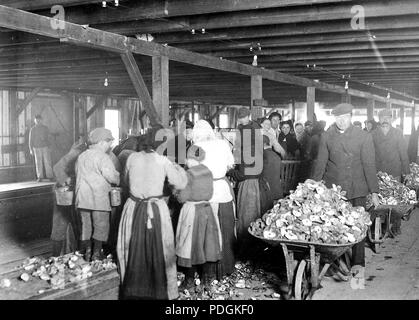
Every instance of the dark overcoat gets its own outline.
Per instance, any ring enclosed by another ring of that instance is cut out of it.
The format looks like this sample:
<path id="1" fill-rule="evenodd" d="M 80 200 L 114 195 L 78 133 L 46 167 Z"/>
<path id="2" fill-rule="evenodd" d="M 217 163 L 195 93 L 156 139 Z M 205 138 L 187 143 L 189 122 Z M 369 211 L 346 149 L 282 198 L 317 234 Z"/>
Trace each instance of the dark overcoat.
<path id="1" fill-rule="evenodd" d="M 391 127 L 389 131 L 385 136 L 381 128 L 378 128 L 372 132 L 375 151 L 376 167 L 377 171 L 385 172 L 396 178 L 409 173 L 409 161 L 407 151 L 407 146 L 402 134 L 401 130 Z"/>
<path id="2" fill-rule="evenodd" d="M 312 178 L 317 181 L 324 180 L 329 189 L 333 184 L 341 186 L 345 192 L 348 199 L 363 197 L 370 193 L 378 193 L 378 184 L 376 175 L 375 154 L 372 136 L 361 129 L 352 125 L 342 134 L 334 123 L 325 133 L 321 135 L 318 156 L 315 165 Z"/>

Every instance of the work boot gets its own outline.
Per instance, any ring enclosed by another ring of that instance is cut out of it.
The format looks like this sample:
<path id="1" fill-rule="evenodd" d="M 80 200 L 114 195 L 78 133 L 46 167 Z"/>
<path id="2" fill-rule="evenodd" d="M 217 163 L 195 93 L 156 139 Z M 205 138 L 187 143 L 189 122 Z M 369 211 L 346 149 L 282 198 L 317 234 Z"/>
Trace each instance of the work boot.
<path id="1" fill-rule="evenodd" d="M 185 274 L 185 278 L 184 280 L 179 287 L 179 290 L 183 292 L 185 289 L 188 290 L 192 289 L 194 286 L 195 282 L 195 274 L 196 268 L 194 267 L 190 267 L 192 268 L 184 268 L 186 269 L 184 273 Z"/>
<path id="2" fill-rule="evenodd" d="M 92 258 L 91 256 L 92 261 L 99 260 L 103 260 L 102 247 L 102 241 L 99 241 L 94 239 L 93 243 L 94 241 L 93 253 Z"/>
<path id="3" fill-rule="evenodd" d="M 204 264 L 202 269 L 202 278 L 204 286 L 210 286 L 213 281 L 216 280 L 216 269 L 217 263 L 208 262 Z"/>
<path id="4" fill-rule="evenodd" d="M 91 241 L 89 240 L 82 240 L 79 242 L 80 252 L 80 253 L 84 255 L 84 259 L 88 262 L 90 262 L 92 252 L 91 247 Z"/>
<path id="5" fill-rule="evenodd" d="M 64 241 L 62 240 L 57 241 L 53 240 L 52 243 L 52 255 L 53 257 L 57 257 L 61 255 L 62 250 Z"/>

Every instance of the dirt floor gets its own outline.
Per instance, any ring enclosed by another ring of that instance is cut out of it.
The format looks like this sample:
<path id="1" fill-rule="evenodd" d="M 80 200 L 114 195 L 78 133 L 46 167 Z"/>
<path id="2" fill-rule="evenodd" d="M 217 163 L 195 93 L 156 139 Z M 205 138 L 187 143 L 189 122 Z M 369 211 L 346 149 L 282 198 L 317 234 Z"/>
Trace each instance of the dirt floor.
<path id="1" fill-rule="evenodd" d="M 355 290 L 351 288 L 350 282 L 339 282 L 335 281 L 331 278 L 325 278 L 322 283 L 323 287 L 314 294 L 313 300 L 373 300 L 378 299 L 401 300 L 419 299 L 419 208 L 412 212 L 410 220 L 402 222 L 402 234 L 396 238 L 388 238 L 381 246 L 378 254 L 373 253 L 372 249 L 366 249 L 365 289 L 359 289 Z"/>
<path id="2" fill-rule="evenodd" d="M 387 238 L 380 247 L 379 253 L 375 253 L 367 246 L 366 251 L 366 264 L 364 288 L 353 289 L 350 279 L 346 282 L 330 276 L 324 278 L 319 289 L 314 293 L 313 300 L 360 300 L 387 299 L 396 300 L 419 299 L 419 208 L 411 213 L 410 220 L 402 222 L 402 234 L 396 238 Z M 233 275 L 220 283 L 215 284 L 208 294 L 203 293 L 200 286 L 196 286 L 190 291 L 192 295 L 181 293 L 181 299 L 190 299 L 279 300 L 292 298 L 287 295 L 285 268 L 283 254 L 279 248 L 269 248 L 262 243 L 258 243 L 259 247 L 255 249 L 255 260 L 248 262 L 240 262 L 236 264 L 237 268 Z"/>
<path id="3" fill-rule="evenodd" d="M 378 254 L 374 253 L 370 248 L 366 248 L 365 289 L 352 289 L 351 282 L 338 281 L 333 277 L 325 277 L 321 284 L 321 288 L 317 290 L 312 298 L 314 300 L 353 300 L 390 299 L 394 300 L 401 299 L 419 299 L 419 208 L 411 214 L 410 220 L 402 222 L 402 234 L 396 238 L 388 238 L 381 246 Z M 254 248 L 253 261 L 238 262 L 234 274 L 211 286 L 210 290 L 203 290 L 202 285 L 196 285 L 187 294 L 181 289 L 180 294 L 180 299 L 185 300 L 197 299 L 270 300 L 279 300 L 291 298 L 286 295 L 286 278 L 284 261 L 282 250 L 278 247 L 272 248 L 257 240 Z M 17 246 L 6 245 L 8 250 L 1 250 L 0 261 L 9 263 L 0 264 L 0 273 L 11 270 L 17 262 L 29 255 L 43 255 L 50 251 L 50 245 L 47 239 L 29 244 Z"/>

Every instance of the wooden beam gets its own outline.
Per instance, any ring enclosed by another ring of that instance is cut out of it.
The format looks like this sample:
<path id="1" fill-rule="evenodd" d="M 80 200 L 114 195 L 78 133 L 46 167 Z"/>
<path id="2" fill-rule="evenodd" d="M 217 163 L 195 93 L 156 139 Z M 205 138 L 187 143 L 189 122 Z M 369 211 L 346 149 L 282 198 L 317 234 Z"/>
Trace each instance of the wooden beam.
<path id="1" fill-rule="evenodd" d="M 73 142 L 75 142 L 79 139 L 80 133 L 80 108 L 78 104 L 77 104 L 75 100 L 75 96 L 73 93 L 72 97 L 73 117 Z"/>
<path id="2" fill-rule="evenodd" d="M 50 24 L 53 19 L 26 12 L 11 8 L 0 6 L 0 26 L 21 31 L 38 34 L 55 38 L 65 38 L 72 42 L 100 49 L 121 53 L 123 58 L 124 62 L 128 62 L 128 71 L 138 70 L 138 72 L 131 72 L 130 76 L 132 80 L 139 72 L 138 67 L 135 62 L 135 68 L 130 61 L 130 52 L 152 56 L 166 56 L 171 60 L 204 67 L 235 73 L 252 76 L 253 75 L 259 75 L 266 79 L 274 81 L 288 83 L 300 86 L 310 87 L 314 87 L 318 89 L 338 93 L 344 93 L 345 89 L 341 87 L 281 73 L 270 70 L 258 68 L 226 60 L 222 60 L 212 57 L 172 47 L 159 45 L 157 44 L 106 32 L 65 22 L 65 26 L 64 30 L 58 30 L 52 29 Z M 380 101 L 387 98 L 357 90 L 349 89 L 349 94 L 363 98 L 373 98 Z M 395 23 L 396 27 L 398 23 L 405 23 L 407 19 L 401 19 L 403 20 Z M 333 26 L 328 26 L 329 31 Z M 411 103 L 402 101 L 402 103 Z M 415 22 L 419 25 L 419 21 Z"/>
<path id="3" fill-rule="evenodd" d="M 404 132 L 404 128 L 405 112 L 405 107 L 401 106 L 400 109 L 400 124 L 402 132 Z"/>
<path id="4" fill-rule="evenodd" d="M 350 32 L 354 31 L 351 26 L 350 21 L 346 20 L 335 20 L 309 24 L 282 24 L 256 27 L 236 28 L 232 30 L 224 29 L 213 30 L 204 34 L 194 35 L 190 33 L 173 33 L 156 35 L 156 40 L 161 43 L 184 43 L 200 41 L 214 41 L 222 39 L 224 40 L 255 39 L 270 37 L 287 36 L 297 36 L 311 34 L 316 35 L 321 34 Z M 390 17 L 379 17 L 367 19 L 365 24 L 366 30 L 372 31 L 388 29 L 390 25 L 392 29 L 418 28 L 419 24 L 417 17 L 413 16 L 407 16 L 402 19 Z"/>
<path id="5" fill-rule="evenodd" d="M 269 106 L 269 102 L 266 100 L 262 98 L 263 99 L 254 99 L 253 101 L 253 105 L 256 106 L 263 107 L 267 107 Z"/>
<path id="6" fill-rule="evenodd" d="M 307 115 L 307 120 L 312 121 L 314 121 L 314 117 L 315 101 L 315 88 L 313 87 L 307 87 L 307 111 L 306 109 Z"/>
<path id="7" fill-rule="evenodd" d="M 16 107 L 16 116 L 18 117 L 21 113 L 27 106 L 36 96 L 42 89 L 41 87 L 35 87 L 31 92 L 23 101 L 18 101 Z"/>
<path id="8" fill-rule="evenodd" d="M 251 76 L 251 104 L 250 102 L 251 108 L 252 120 L 256 121 L 257 119 L 263 117 L 262 106 L 256 105 L 255 102 L 261 102 L 261 100 L 263 100 L 262 76 L 258 75 L 253 75 L 255 76 Z"/>
<path id="9" fill-rule="evenodd" d="M 152 125 L 159 124 L 161 123 L 161 119 L 155 108 L 153 101 L 150 95 L 134 57 L 131 52 L 127 52 L 120 55 L 126 67 L 128 73 L 131 79 L 132 83 L 139 98 L 143 103 L 146 111 L 151 121 Z"/>
<path id="10" fill-rule="evenodd" d="M 270 10 L 258 11 L 242 11 L 230 13 L 224 12 L 214 15 L 209 20 L 208 16 L 199 15 L 190 17 L 186 21 L 184 17 L 171 19 L 166 21 L 144 21 L 138 20 L 127 24 L 128 16 L 121 19 L 119 24 L 108 25 L 104 27 L 106 31 L 114 32 L 131 35 L 137 33 L 148 33 L 153 34 L 158 33 L 178 31 L 187 31 L 191 29 L 199 30 L 203 27 L 209 30 L 250 27 L 269 25 L 291 24 L 313 22 L 321 22 L 333 20 L 344 20 L 349 21 L 355 16 L 352 12 L 353 3 L 346 3 L 339 5 L 317 7 L 313 6 L 280 8 L 270 8 Z M 370 1 L 362 4 L 365 15 L 368 19 L 379 17 L 394 17 L 406 15 L 419 11 L 419 3 L 416 1 L 402 0 L 393 0 L 387 3 Z M 76 20 L 67 19 L 67 21 L 83 24 L 88 23 L 93 24 L 91 16 L 86 22 L 76 17 Z"/>
<path id="11" fill-rule="evenodd" d="M 101 10 L 100 5 L 100 1 L 96 1 L 99 10 L 87 10 L 83 7 L 66 9 L 66 20 L 76 23 L 85 24 L 96 24 L 143 19 L 164 18 L 179 16 L 198 15 L 212 13 L 264 9 L 279 7 L 320 4 L 324 3 L 349 2 L 351 0 L 285 0 L 281 1 L 271 0 L 243 0 L 239 1 L 233 0 L 214 0 L 209 2 L 205 0 L 180 1 L 176 0 L 144 0 L 142 1 L 130 2 L 128 6 L 121 6 L 115 10 Z M 25 7 L 20 0 L 21 6 L 13 5 L 13 1 L 8 0 L 8 6 L 13 6 L 18 9 L 31 10 L 28 3 L 33 1 L 27 1 Z M 44 2 L 46 8 L 49 9 L 51 5 L 46 5 L 54 1 L 40 0 L 35 1 Z M 56 3 L 63 2 L 69 2 L 64 0 L 60 0 Z M 42 13 L 48 15 L 49 11 Z"/>
<path id="12" fill-rule="evenodd" d="M 289 35 L 274 37 L 260 37 L 256 40 L 252 38 L 237 40 L 233 42 L 216 41 L 188 43 L 177 44 L 177 47 L 187 50 L 198 52 L 225 50 L 240 50 L 244 49 L 249 50 L 250 46 L 257 44 L 258 42 L 262 44 L 262 49 L 268 47 L 273 48 L 277 48 L 281 47 L 290 48 L 297 46 L 335 45 L 358 44 L 370 43 L 371 39 L 367 32 L 353 31 L 348 31 L 343 34 L 339 33 Z M 394 30 L 388 29 L 386 30 L 377 30 L 373 32 L 376 37 L 375 42 L 378 46 L 382 42 L 393 42 L 413 40 L 419 40 L 419 35 L 416 29 L 405 29 L 401 35 L 400 30 Z"/>
<path id="13" fill-rule="evenodd" d="M 68 7 L 69 6 L 73 6 L 91 4 L 98 4 L 98 0 L 35 0 L 37 1 L 29 0 L 3 0 L 2 5 L 19 9 L 27 11 L 45 9 L 49 9 L 55 5 L 59 5 Z"/>
<path id="14" fill-rule="evenodd" d="M 367 102 L 367 120 L 373 120 L 374 118 L 374 114 L 375 100 L 373 99 L 368 99 Z"/>
<path id="15" fill-rule="evenodd" d="M 162 122 L 163 126 L 168 127 L 169 125 L 169 62 L 168 57 L 152 57 L 152 90 L 153 102 Z"/>
<path id="16" fill-rule="evenodd" d="M 95 103 L 93 107 L 87 111 L 86 116 L 86 121 L 98 108 L 102 108 L 106 99 L 107 99 L 107 96 L 101 96 Z"/>

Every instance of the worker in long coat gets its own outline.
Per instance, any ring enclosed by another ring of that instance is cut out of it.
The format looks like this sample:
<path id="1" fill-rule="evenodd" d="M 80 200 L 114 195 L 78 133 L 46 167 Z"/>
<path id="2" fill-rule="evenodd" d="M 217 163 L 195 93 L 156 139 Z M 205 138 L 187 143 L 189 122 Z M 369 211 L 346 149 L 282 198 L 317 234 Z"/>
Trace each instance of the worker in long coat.
<path id="1" fill-rule="evenodd" d="M 335 117 L 335 122 L 321 137 L 317 161 L 316 161 L 312 178 L 317 181 L 324 180 L 329 189 L 333 184 L 341 186 L 346 193 L 346 197 L 353 206 L 366 206 L 366 196 L 372 193 L 372 200 L 375 206 L 379 206 L 378 195 L 378 183 L 376 173 L 375 157 L 374 146 L 371 135 L 359 128 L 352 126 L 352 113 L 353 107 L 351 104 L 343 103 L 338 105 L 333 109 L 332 113 Z M 352 247 L 352 267 L 351 271 L 354 277 L 360 279 L 364 279 L 365 261 L 365 239 Z"/>
<path id="2" fill-rule="evenodd" d="M 250 248 L 249 243 L 252 239 L 248 232 L 248 228 L 250 224 L 262 215 L 261 202 L 261 194 L 264 190 L 261 186 L 261 178 L 263 167 L 263 143 L 262 130 L 259 124 L 250 120 L 250 110 L 244 107 L 238 110 L 238 127 L 240 135 L 235 148 L 235 160 L 238 165 L 236 169 L 229 174 L 238 182 L 237 209 L 238 221 L 237 236 L 240 247 L 239 255 L 243 257 L 250 255 L 248 251 Z"/>
<path id="3" fill-rule="evenodd" d="M 125 204 L 121 218 L 118 235 L 117 250 L 118 262 L 122 286 L 121 293 L 123 298 L 130 299 L 176 299 L 178 295 L 175 245 L 173 228 L 168 207 L 163 197 L 163 189 L 166 178 L 171 185 L 180 190 L 185 188 L 188 180 L 185 170 L 172 162 L 166 157 L 155 152 L 160 144 L 156 139 L 156 135 L 160 127 L 155 127 L 148 132 L 143 151 L 133 153 L 129 156 L 125 166 L 125 184 L 129 186 L 129 197 Z"/>
<path id="4" fill-rule="evenodd" d="M 404 139 L 401 130 L 397 129 L 392 126 L 392 115 L 391 110 L 387 109 L 379 111 L 379 117 L 380 127 L 373 131 L 372 134 L 375 149 L 376 167 L 377 171 L 385 172 L 389 174 L 399 181 L 403 181 L 402 177 L 409 173 L 409 160 L 407 150 L 407 145 Z M 393 220 L 392 232 L 396 235 L 401 234 L 401 219 L 403 214 L 393 210 L 392 220 Z"/>
<path id="5" fill-rule="evenodd" d="M 51 239 L 53 243 L 53 250 L 52 255 L 57 256 L 77 250 L 78 231 L 78 221 L 74 206 L 62 206 L 55 203 L 53 213 Z M 75 164 L 79 155 L 86 150 L 87 146 L 83 139 L 79 139 L 76 143 L 74 143 L 69 152 L 60 159 L 53 167 L 53 171 L 56 182 L 56 188 L 65 187 L 74 188 L 75 180 Z"/>
<path id="6" fill-rule="evenodd" d="M 401 181 L 402 176 L 409 174 L 409 161 L 407 151 L 407 146 L 402 134 L 401 130 L 395 128 L 391 125 L 392 119 L 392 114 L 390 109 L 384 109 L 379 112 L 380 127 L 373 131 L 372 134 L 375 150 L 376 167 L 377 171 L 385 172 L 393 176 L 396 180 Z"/>

